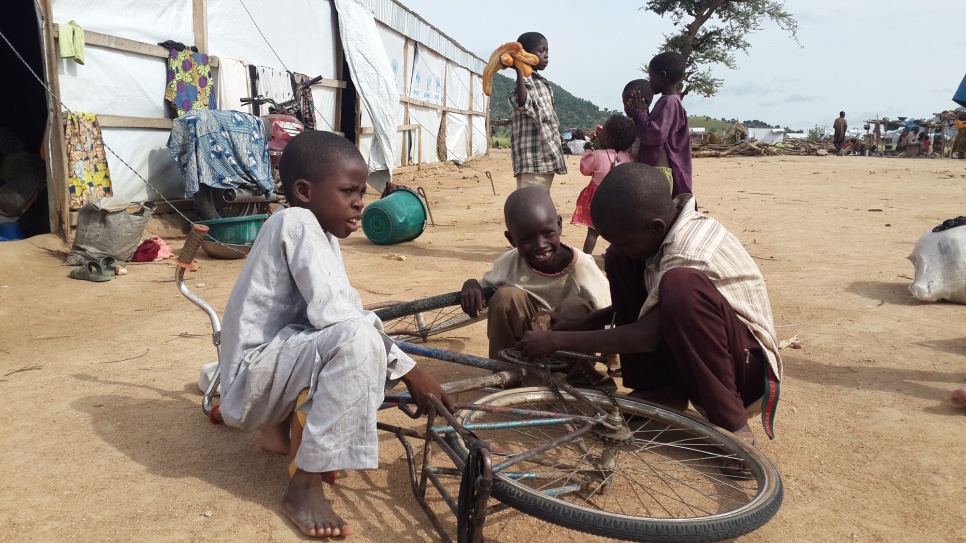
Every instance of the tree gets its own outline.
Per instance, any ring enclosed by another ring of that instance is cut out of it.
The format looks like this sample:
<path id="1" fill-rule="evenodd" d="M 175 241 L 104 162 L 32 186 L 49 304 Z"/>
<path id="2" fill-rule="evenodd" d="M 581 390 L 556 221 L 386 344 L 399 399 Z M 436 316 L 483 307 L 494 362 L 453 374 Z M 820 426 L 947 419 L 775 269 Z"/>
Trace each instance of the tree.
<path id="1" fill-rule="evenodd" d="M 639 8 L 651 11 L 662 17 L 670 17 L 676 33 L 666 34 L 661 51 L 679 51 L 685 58 L 687 67 L 681 97 L 693 93 L 707 97 L 713 96 L 722 88 L 723 80 L 712 76 L 712 68 L 719 63 L 731 69 L 736 69 L 735 53 L 739 51 L 746 53 L 750 47 L 747 36 L 762 29 L 766 20 L 770 20 L 789 33 L 797 43 L 798 24 L 793 15 L 784 10 L 784 0 L 648 0 L 647 4 Z"/>

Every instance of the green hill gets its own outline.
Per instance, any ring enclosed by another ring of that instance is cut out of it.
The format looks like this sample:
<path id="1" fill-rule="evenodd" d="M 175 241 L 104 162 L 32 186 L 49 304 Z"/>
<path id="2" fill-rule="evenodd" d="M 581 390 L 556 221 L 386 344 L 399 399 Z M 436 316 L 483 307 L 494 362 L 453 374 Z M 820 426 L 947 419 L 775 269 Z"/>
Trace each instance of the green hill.
<path id="1" fill-rule="evenodd" d="M 553 90 L 559 119 L 562 131 L 569 127 L 574 127 L 584 129 L 593 129 L 597 124 L 601 124 L 612 112 L 603 110 L 589 101 L 575 96 L 551 81 L 550 85 Z M 491 119 L 510 119 L 510 107 L 506 97 L 514 88 L 515 80 L 500 74 L 496 74 L 493 80 L 493 90 L 491 95 L 490 110 Z"/>

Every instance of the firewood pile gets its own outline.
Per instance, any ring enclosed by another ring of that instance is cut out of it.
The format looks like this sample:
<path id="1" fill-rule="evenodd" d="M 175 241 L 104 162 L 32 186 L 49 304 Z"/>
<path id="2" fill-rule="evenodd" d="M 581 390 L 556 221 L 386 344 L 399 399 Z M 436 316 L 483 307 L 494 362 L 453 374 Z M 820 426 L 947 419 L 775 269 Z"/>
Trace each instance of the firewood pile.
<path id="1" fill-rule="evenodd" d="M 827 142 L 820 141 L 816 142 L 801 140 L 793 140 L 789 139 L 775 145 L 758 142 L 743 142 L 736 144 L 715 144 L 692 142 L 692 158 L 717 158 L 731 156 L 775 156 L 780 155 L 803 156 L 823 156 L 829 154 L 834 154 L 834 147 Z"/>

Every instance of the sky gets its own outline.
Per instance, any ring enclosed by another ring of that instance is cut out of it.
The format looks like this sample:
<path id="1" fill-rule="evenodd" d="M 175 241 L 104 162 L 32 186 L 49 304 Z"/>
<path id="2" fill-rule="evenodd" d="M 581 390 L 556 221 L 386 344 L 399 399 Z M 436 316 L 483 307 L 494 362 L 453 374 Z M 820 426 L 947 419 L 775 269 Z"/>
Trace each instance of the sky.
<path id="1" fill-rule="evenodd" d="M 960 31 L 966 19 L 966 0 L 934 0 L 926 3 L 903 0 L 787 0 L 784 7 L 798 19 L 798 43 L 769 20 L 762 31 L 750 36 L 749 54 L 737 53 L 738 70 L 716 67 L 714 74 L 725 81 L 722 90 L 711 99 L 688 95 L 683 102 L 690 115 L 759 120 L 796 129 L 829 126 L 842 109 L 853 127 L 872 117 L 927 117 L 936 112 L 957 107 L 951 98 L 966 74 L 966 35 Z M 585 98 L 602 108 L 621 109 L 620 91 L 629 80 L 647 76 L 639 70 L 657 52 L 665 34 L 673 30 L 669 20 L 639 9 L 646 1 L 500 0 L 399 0 L 483 60 L 498 46 L 528 31 L 539 31 L 549 39 L 550 61 L 544 75 L 578 97 Z"/>

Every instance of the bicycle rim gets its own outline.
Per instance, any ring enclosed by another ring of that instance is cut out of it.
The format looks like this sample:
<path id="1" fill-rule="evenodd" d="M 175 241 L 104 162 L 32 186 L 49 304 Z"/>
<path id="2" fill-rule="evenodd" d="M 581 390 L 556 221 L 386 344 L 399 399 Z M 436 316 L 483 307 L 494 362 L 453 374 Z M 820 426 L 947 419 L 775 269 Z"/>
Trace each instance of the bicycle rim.
<path id="1" fill-rule="evenodd" d="M 535 421 L 549 417 L 478 410 L 460 411 L 458 420 L 489 445 L 495 471 L 494 496 L 506 504 L 538 518 L 576 530 L 631 541 L 717 541 L 737 537 L 757 529 L 773 517 L 781 504 L 783 491 L 780 477 L 772 464 L 759 451 L 696 418 L 629 398 L 616 398 L 630 434 L 617 437 L 597 425 L 578 439 L 551 447 L 531 458 L 499 469 L 501 463 L 521 457 L 521 453 L 562 438 L 583 427 L 595 411 L 565 393 L 559 395 L 545 386 L 504 391 L 476 400 L 475 404 L 498 408 L 511 408 L 585 416 L 584 420 L 536 425 Z M 737 459 L 752 473 L 746 478 L 725 477 L 719 467 L 723 459 Z M 611 400 L 599 391 L 582 391 L 590 400 L 609 411 L 614 409 Z M 450 438 L 451 444 L 464 459 L 467 452 L 461 441 Z M 507 427 L 479 427 L 485 423 L 512 423 Z"/>
<path id="2" fill-rule="evenodd" d="M 382 320 L 385 333 L 395 340 L 404 341 L 425 340 L 429 337 L 465 326 L 486 318 L 485 312 L 472 318 L 465 314 L 460 307 L 459 292 L 454 292 L 392 306 L 374 311 Z"/>

